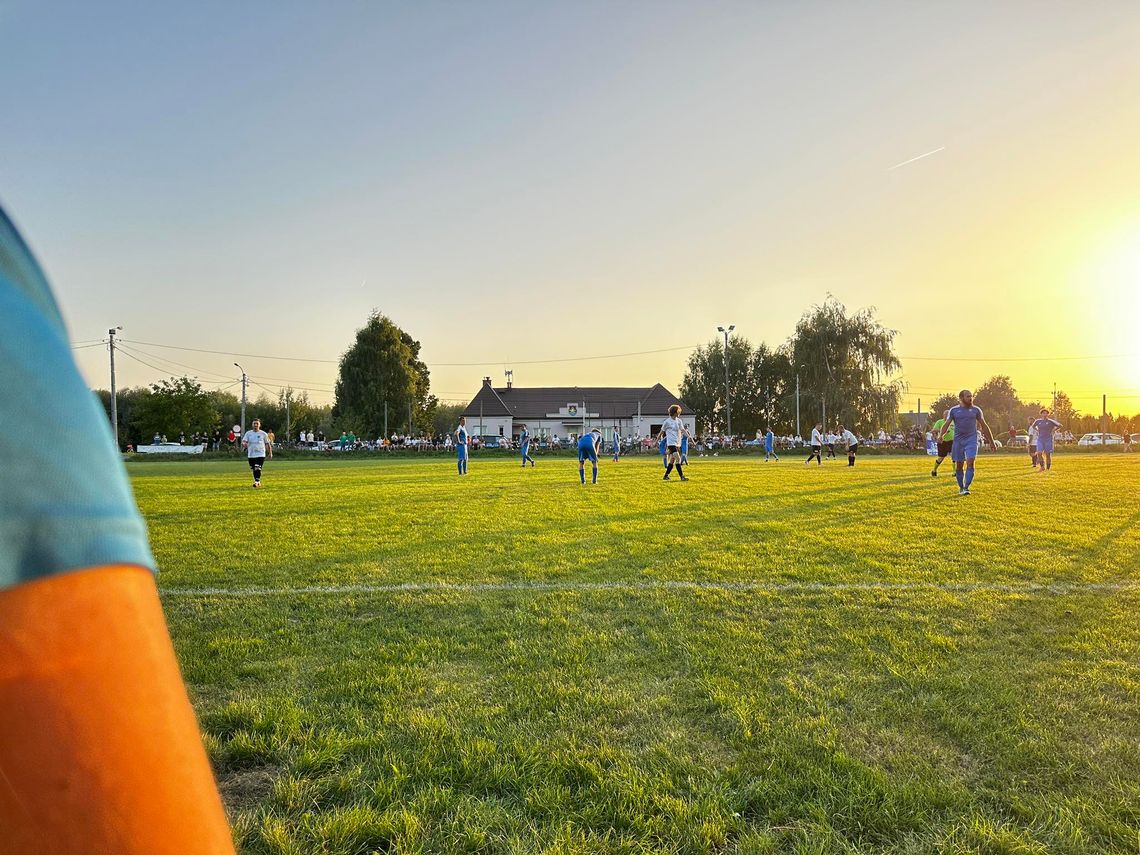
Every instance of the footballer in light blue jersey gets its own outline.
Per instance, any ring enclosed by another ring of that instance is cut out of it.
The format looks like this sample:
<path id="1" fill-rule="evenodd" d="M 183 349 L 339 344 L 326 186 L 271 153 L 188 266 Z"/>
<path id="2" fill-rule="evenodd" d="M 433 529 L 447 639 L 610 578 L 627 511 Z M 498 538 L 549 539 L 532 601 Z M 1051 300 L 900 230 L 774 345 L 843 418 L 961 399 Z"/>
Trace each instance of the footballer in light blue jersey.
<path id="1" fill-rule="evenodd" d="M 1054 432 L 1062 427 L 1061 423 L 1050 417 L 1050 410 L 1044 406 L 1040 411 L 1040 417 L 1031 424 L 1036 431 L 1037 437 L 1037 461 L 1041 472 L 1051 469 L 1051 458 L 1054 447 Z"/>
<path id="2" fill-rule="evenodd" d="M 960 403 L 947 411 L 944 423 L 937 438 L 940 443 L 952 426 L 954 431 L 951 453 L 951 458 L 955 465 L 955 475 L 959 488 L 959 495 L 969 495 L 974 473 L 974 465 L 978 450 L 978 439 L 979 427 L 991 447 L 995 447 L 992 433 L 985 420 L 981 409 L 973 405 L 972 391 L 963 389 L 959 394 Z"/>
<path id="3" fill-rule="evenodd" d="M 577 444 L 580 476 L 580 483 L 585 484 L 585 473 L 584 468 L 585 460 L 590 459 L 592 466 L 592 483 L 596 485 L 598 474 L 598 448 L 601 443 L 601 432 L 596 428 L 580 437 Z"/>
<path id="4" fill-rule="evenodd" d="M 535 464 L 534 459 L 529 455 L 530 435 L 526 425 L 522 425 L 519 438 L 522 460 L 522 467 L 525 468 L 528 460 L 533 468 Z"/>
<path id="5" fill-rule="evenodd" d="M 768 462 L 770 458 L 775 460 L 778 462 L 779 459 L 774 450 L 774 434 L 770 427 L 769 427 L 764 435 L 765 462 Z"/>
<path id="6" fill-rule="evenodd" d="M 457 455 L 457 462 L 458 474 L 462 476 L 467 474 L 468 455 L 468 445 L 469 439 L 465 417 L 461 417 L 457 428 L 455 432 Z"/>

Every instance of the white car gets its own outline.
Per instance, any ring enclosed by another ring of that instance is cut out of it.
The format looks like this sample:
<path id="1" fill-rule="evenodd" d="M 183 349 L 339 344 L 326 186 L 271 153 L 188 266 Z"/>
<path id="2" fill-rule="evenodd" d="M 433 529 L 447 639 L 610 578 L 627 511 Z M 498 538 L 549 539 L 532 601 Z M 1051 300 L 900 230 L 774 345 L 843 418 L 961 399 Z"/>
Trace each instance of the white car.
<path id="1" fill-rule="evenodd" d="M 1079 447 L 1122 445 L 1124 440 L 1120 435 L 1112 433 L 1087 433 L 1080 438 L 1077 443 Z"/>

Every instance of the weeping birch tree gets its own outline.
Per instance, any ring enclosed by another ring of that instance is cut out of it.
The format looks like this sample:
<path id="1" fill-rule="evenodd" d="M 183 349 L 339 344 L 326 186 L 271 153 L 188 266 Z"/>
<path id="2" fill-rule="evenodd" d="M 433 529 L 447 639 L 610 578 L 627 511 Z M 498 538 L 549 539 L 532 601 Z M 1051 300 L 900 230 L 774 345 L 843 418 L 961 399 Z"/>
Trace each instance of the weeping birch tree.
<path id="1" fill-rule="evenodd" d="M 821 305 L 814 306 L 802 316 L 787 347 L 793 371 L 799 374 L 803 413 L 812 421 L 824 421 L 829 427 L 841 422 L 850 429 L 865 431 L 894 425 L 905 384 L 889 377 L 901 368 L 901 363 L 894 351 L 894 341 L 897 331 L 885 328 L 876 318 L 872 307 L 850 315 L 839 301 L 830 297 Z"/>

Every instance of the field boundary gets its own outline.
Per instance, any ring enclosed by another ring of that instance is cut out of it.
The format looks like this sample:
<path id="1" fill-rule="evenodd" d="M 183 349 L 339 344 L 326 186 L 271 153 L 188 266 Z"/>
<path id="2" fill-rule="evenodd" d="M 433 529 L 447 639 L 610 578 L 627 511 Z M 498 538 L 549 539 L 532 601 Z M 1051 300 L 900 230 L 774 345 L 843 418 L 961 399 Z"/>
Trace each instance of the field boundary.
<path id="1" fill-rule="evenodd" d="M 395 584 L 281 587 L 254 586 L 230 588 L 216 587 L 159 587 L 161 597 L 271 597 L 276 596 L 435 593 L 588 593 L 597 592 L 630 593 L 680 591 L 701 591 L 740 593 L 974 593 L 1064 595 L 1086 593 L 1121 593 L 1140 592 L 1140 581 L 1024 583 L 852 582 L 721 582 L 686 580 L 648 582 L 494 582 L 476 583 L 412 582 Z"/>

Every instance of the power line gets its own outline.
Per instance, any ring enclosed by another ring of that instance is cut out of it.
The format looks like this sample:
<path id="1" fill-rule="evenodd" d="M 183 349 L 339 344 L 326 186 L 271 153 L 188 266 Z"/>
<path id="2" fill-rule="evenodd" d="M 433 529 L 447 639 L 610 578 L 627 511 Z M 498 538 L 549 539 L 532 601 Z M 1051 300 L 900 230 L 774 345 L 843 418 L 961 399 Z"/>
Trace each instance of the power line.
<path id="1" fill-rule="evenodd" d="M 155 354 L 151 354 L 132 348 L 124 346 L 120 343 L 119 348 L 127 351 L 136 353 L 164 363 L 193 371 L 199 374 L 205 374 L 226 380 L 230 379 L 232 375 L 219 373 L 184 364 Z"/>
<path id="2" fill-rule="evenodd" d="M 620 358 L 696 349 L 699 345 L 689 345 L 659 349 L 613 354 L 531 360 L 498 360 L 475 362 L 437 362 L 425 363 L 430 367 L 483 367 L 493 365 L 530 365 Z M 255 354 L 197 348 L 128 340 L 131 344 L 219 355 L 327 364 L 339 364 L 340 360 L 292 357 L 262 354 Z"/>
<path id="3" fill-rule="evenodd" d="M 90 348 L 92 347 L 105 345 L 107 343 L 104 341 L 98 341 L 96 342 L 78 345 L 72 345 L 70 349 L 75 350 L 80 350 Z"/>
<path id="4" fill-rule="evenodd" d="M 1047 362 L 1137 358 L 1140 354 L 1117 354 L 1050 357 L 947 357 L 925 356 L 899 356 L 899 360 L 918 361 L 967 362 L 985 362 L 989 363 L 1012 362 Z"/>

